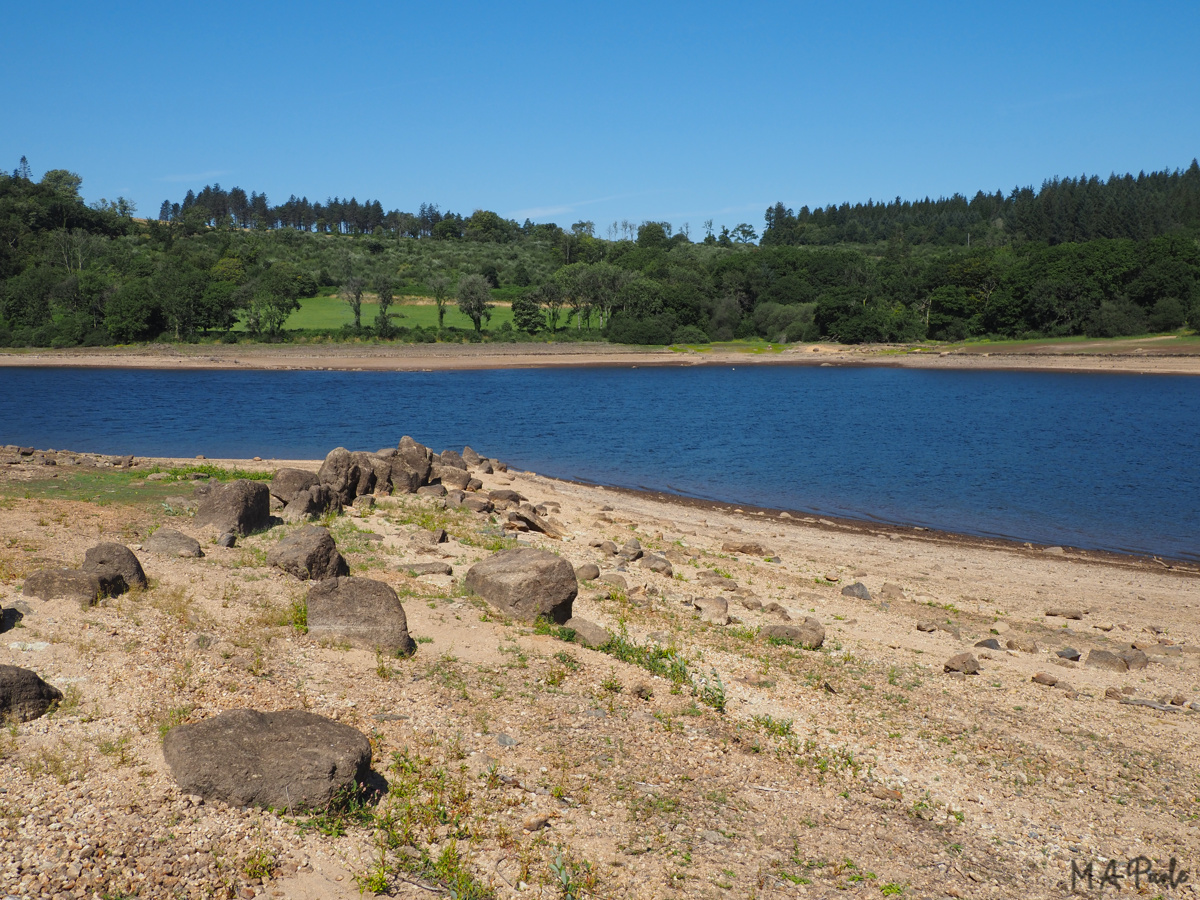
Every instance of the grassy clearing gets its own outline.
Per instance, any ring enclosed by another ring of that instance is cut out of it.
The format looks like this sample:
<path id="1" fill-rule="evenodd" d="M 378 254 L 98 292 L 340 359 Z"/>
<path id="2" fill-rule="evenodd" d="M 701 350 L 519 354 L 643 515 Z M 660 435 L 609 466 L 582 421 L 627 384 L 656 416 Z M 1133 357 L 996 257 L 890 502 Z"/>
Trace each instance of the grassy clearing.
<path id="1" fill-rule="evenodd" d="M 353 315 L 349 305 L 336 296 L 318 296 L 300 300 L 301 308 L 290 316 L 283 327 L 288 330 L 317 331 L 337 331 L 353 325 Z M 432 303 L 401 303 L 394 303 L 390 309 L 395 327 L 438 329 L 437 306 Z M 455 303 L 447 303 L 443 325 L 448 328 L 473 329 L 473 322 L 459 311 Z M 483 325 L 489 330 L 498 329 L 503 323 L 512 321 L 511 305 L 496 302 L 491 309 L 492 318 Z M 379 310 L 377 303 L 364 298 L 360 320 L 364 327 L 371 327 Z M 244 326 L 239 324 L 234 330 L 244 330 Z"/>

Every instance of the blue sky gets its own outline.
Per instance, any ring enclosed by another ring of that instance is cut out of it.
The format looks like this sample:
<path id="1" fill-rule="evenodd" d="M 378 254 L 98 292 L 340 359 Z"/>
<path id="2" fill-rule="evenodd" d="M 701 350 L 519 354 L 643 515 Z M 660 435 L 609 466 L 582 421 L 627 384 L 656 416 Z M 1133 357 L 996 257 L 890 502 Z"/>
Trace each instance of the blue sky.
<path id="1" fill-rule="evenodd" d="M 155 215 L 161 202 L 212 182 L 265 192 L 274 203 L 294 192 L 314 200 L 352 195 L 413 212 L 426 200 L 463 214 L 485 207 L 520 221 L 594 221 L 601 235 L 612 220 L 667 220 L 701 235 L 701 222 L 762 226 L 763 210 L 778 199 L 793 207 L 1035 186 L 1047 177 L 1186 167 L 1200 150 L 1200 8 L 1193 2 L 972 4 L 956 3 L 378 3 L 22 3 L 6 8 L 0 40 L 4 100 L 0 108 L 0 167 L 11 171 L 25 153 L 37 177 L 52 167 L 78 172 L 88 201 L 124 195 Z"/>

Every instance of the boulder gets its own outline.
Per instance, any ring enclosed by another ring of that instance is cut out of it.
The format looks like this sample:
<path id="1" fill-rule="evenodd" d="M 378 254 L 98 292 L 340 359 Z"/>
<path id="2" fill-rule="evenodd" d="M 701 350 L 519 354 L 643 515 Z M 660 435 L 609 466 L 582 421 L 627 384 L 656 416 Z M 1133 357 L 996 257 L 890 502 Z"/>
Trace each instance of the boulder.
<path id="1" fill-rule="evenodd" d="M 872 599 L 870 592 L 861 582 L 856 582 L 842 588 L 841 593 L 842 595 L 868 601 Z"/>
<path id="2" fill-rule="evenodd" d="M 217 537 L 217 546 L 224 548 L 233 548 L 236 544 L 236 535 L 232 532 L 226 532 Z"/>
<path id="3" fill-rule="evenodd" d="M 339 495 L 326 485 L 316 484 L 298 492 L 282 511 L 281 517 L 285 523 L 294 524 L 301 523 L 322 515 L 329 509 L 340 511 L 342 505 Z"/>
<path id="4" fill-rule="evenodd" d="M 993 650 L 1000 650 L 1003 648 L 997 638 L 988 638 L 978 641 L 973 645 L 978 648 Z"/>
<path id="5" fill-rule="evenodd" d="M 728 603 L 724 598 L 695 598 L 692 605 L 699 613 L 701 620 L 709 623 L 724 626 L 729 624 Z"/>
<path id="6" fill-rule="evenodd" d="M 497 489 L 489 492 L 490 499 L 494 502 L 501 501 L 501 502 L 520 503 L 527 499 L 518 492 L 510 489 Z"/>
<path id="7" fill-rule="evenodd" d="M 447 492 L 446 488 L 440 484 L 431 484 L 429 485 L 424 485 L 417 490 L 417 495 L 437 498 L 446 496 Z"/>
<path id="8" fill-rule="evenodd" d="M 372 753 L 369 739 L 356 729 L 304 710 L 261 712 L 250 709 L 235 709 L 195 724 L 179 725 L 167 732 L 163 744 L 163 755 L 182 792 L 240 807 L 251 806 L 290 811 L 325 807 L 340 793 L 351 789 L 369 775 Z"/>
<path id="9" fill-rule="evenodd" d="M 1057 607 L 1048 609 L 1044 612 L 1047 617 L 1059 617 L 1071 620 L 1081 620 L 1085 614 L 1082 610 L 1074 608 Z"/>
<path id="10" fill-rule="evenodd" d="M 402 457 L 398 455 L 389 460 L 390 469 L 388 478 L 392 488 L 393 493 L 415 493 L 427 480 Z"/>
<path id="11" fill-rule="evenodd" d="M 265 483 L 241 479 L 230 483 L 215 485 L 201 497 L 194 521 L 197 527 L 208 525 L 213 526 L 219 531 L 245 535 L 268 526 L 270 518 L 270 491 Z"/>
<path id="12" fill-rule="evenodd" d="M 53 703 L 63 699 L 63 694 L 57 689 L 45 682 L 34 671 L 0 663 L 0 723 L 11 719 L 17 722 L 25 722 L 42 716 Z"/>
<path id="13" fill-rule="evenodd" d="M 86 572 L 91 572 L 97 575 L 103 582 L 107 581 L 113 585 L 109 593 L 120 593 L 127 589 L 137 588 L 142 589 L 147 588 L 147 580 L 143 568 L 134 553 L 126 546 L 113 542 L 103 542 L 87 550 L 82 568 Z M 120 578 L 121 583 L 117 591 L 116 579 Z"/>
<path id="14" fill-rule="evenodd" d="M 944 671 L 948 673 L 962 673 L 968 675 L 978 673 L 980 669 L 978 661 L 974 655 L 964 652 L 953 656 L 944 663 Z"/>
<path id="15" fill-rule="evenodd" d="M 453 574 L 453 570 L 450 564 L 443 562 L 423 562 L 421 563 L 402 563 L 397 567 L 400 571 L 407 572 L 417 576 L 428 575 L 436 575 L 449 576 Z"/>
<path id="16" fill-rule="evenodd" d="M 159 528 L 143 543 L 144 550 L 161 555 L 176 557 L 198 558 L 203 556 L 199 542 L 195 539 L 184 534 L 174 529 L 166 528 Z"/>
<path id="17" fill-rule="evenodd" d="M 397 452 L 398 456 L 417 476 L 421 485 L 426 484 L 429 480 L 431 474 L 432 460 L 432 453 L 429 448 L 416 442 L 410 436 L 404 436 L 399 443 Z"/>
<path id="18" fill-rule="evenodd" d="M 302 580 L 319 580 L 349 574 L 348 565 L 336 548 L 336 544 L 328 529 L 313 525 L 306 525 L 286 537 L 269 550 L 266 562 Z"/>
<path id="19" fill-rule="evenodd" d="M 765 626 L 760 629 L 759 636 L 765 639 L 772 639 L 791 642 L 810 650 L 817 650 L 822 646 L 825 638 L 825 629 L 818 619 L 810 616 L 805 618 L 800 624 L 774 624 Z"/>
<path id="20" fill-rule="evenodd" d="M 487 498 L 473 495 L 471 495 L 464 498 L 463 504 L 465 507 L 478 514 L 490 514 L 493 510 L 493 504 Z"/>
<path id="21" fill-rule="evenodd" d="M 1110 651 L 1092 649 L 1088 654 L 1085 661 L 1085 665 L 1120 673 L 1128 671 L 1128 664 L 1121 656 Z"/>
<path id="22" fill-rule="evenodd" d="M 505 614 L 522 621 L 531 622 L 543 617 L 562 625 L 571 617 L 573 603 L 579 586 L 569 561 L 547 551 L 529 548 L 500 551 L 471 567 L 466 576 L 465 586 Z"/>
<path id="23" fill-rule="evenodd" d="M 469 446 L 465 446 L 460 458 L 465 462 L 467 466 L 473 468 L 481 466 L 485 462 L 485 458 L 481 456 Z"/>
<path id="24" fill-rule="evenodd" d="M 599 567 L 593 563 L 585 563 L 575 568 L 576 577 L 578 581 L 592 581 L 598 579 L 600 575 Z"/>
<path id="25" fill-rule="evenodd" d="M 443 451 L 439 456 L 440 464 L 443 466 L 456 468 L 465 471 L 468 469 L 468 465 L 460 454 L 453 450 L 447 450 Z"/>
<path id="26" fill-rule="evenodd" d="M 42 569 L 32 573 L 26 578 L 22 592 L 24 596 L 45 600 L 66 599 L 84 606 L 93 605 L 100 597 L 104 596 L 104 590 L 101 580 L 95 573 L 69 569 Z"/>
<path id="27" fill-rule="evenodd" d="M 1147 654 L 1141 650 L 1135 648 L 1122 651 L 1117 654 L 1126 664 L 1128 670 L 1133 671 L 1146 668 L 1149 663 L 1149 659 Z"/>
<path id="28" fill-rule="evenodd" d="M 308 489 L 320 483 L 317 473 L 299 469 L 286 467 L 277 470 L 274 477 L 269 486 L 270 494 L 278 499 L 285 505 L 290 504 L 298 493 Z"/>
<path id="29" fill-rule="evenodd" d="M 1036 641 L 1026 638 L 1007 639 L 1005 646 L 1007 649 L 1027 653 L 1038 653 L 1039 647 Z"/>
<path id="30" fill-rule="evenodd" d="M 391 475 L 394 460 L 390 457 L 381 457 L 377 454 L 368 454 L 366 459 L 371 471 L 371 481 L 373 485 L 373 494 L 386 496 L 392 493 Z M 365 496 L 366 492 L 359 491 L 359 496 Z"/>
<path id="31" fill-rule="evenodd" d="M 575 632 L 574 641 L 582 645 L 595 649 L 602 647 L 612 639 L 610 632 L 601 626 L 589 620 L 573 616 L 565 622 L 565 627 Z"/>
<path id="32" fill-rule="evenodd" d="M 319 482 L 327 487 L 338 496 L 342 506 L 350 506 L 356 496 L 374 491 L 375 473 L 367 454 L 360 452 L 352 453 L 344 448 L 339 447 L 330 451 L 319 470 L 318 475 Z"/>
<path id="33" fill-rule="evenodd" d="M 1049 673 L 1040 672 L 1034 675 L 1031 680 L 1035 683 L 1053 687 L 1059 683 L 1058 677 Z"/>
<path id="34" fill-rule="evenodd" d="M 432 472 L 434 477 L 448 489 L 465 490 L 470 482 L 470 475 L 466 470 L 442 464 L 434 466 Z"/>
<path id="35" fill-rule="evenodd" d="M 1056 651 L 1056 656 L 1059 658 L 1071 661 L 1078 661 L 1081 659 L 1082 655 L 1080 651 L 1071 647 L 1067 647 Z"/>
<path id="36" fill-rule="evenodd" d="M 669 577 L 673 577 L 673 568 L 670 562 L 664 557 L 656 553 L 644 554 L 640 561 L 641 566 L 659 574 Z"/>
<path id="37" fill-rule="evenodd" d="M 621 591 L 628 591 L 628 585 L 627 578 L 618 573 L 614 572 L 601 575 L 599 580 L 616 588 Z"/>
<path id="38" fill-rule="evenodd" d="M 565 535 L 559 528 L 547 519 L 543 518 L 534 513 L 515 510 L 507 513 L 505 527 L 509 529 L 522 531 L 531 530 L 537 531 L 553 539 L 561 540 Z"/>
<path id="39" fill-rule="evenodd" d="M 361 577 L 335 577 L 313 583 L 308 593 L 307 621 L 310 637 L 349 641 L 352 645 L 404 655 L 414 652 L 415 644 L 408 632 L 405 611 L 395 591 L 385 583 Z"/>
<path id="40" fill-rule="evenodd" d="M 635 561 L 641 558 L 644 553 L 639 541 L 635 538 L 631 538 L 623 545 L 618 554 L 619 556 L 628 561 Z"/>

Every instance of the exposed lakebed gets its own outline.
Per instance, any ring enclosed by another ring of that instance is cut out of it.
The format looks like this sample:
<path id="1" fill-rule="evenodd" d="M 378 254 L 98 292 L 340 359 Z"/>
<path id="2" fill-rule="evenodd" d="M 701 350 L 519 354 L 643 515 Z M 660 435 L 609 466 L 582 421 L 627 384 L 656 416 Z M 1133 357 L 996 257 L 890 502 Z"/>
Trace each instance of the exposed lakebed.
<path id="1" fill-rule="evenodd" d="M 153 456 L 320 458 L 336 445 L 366 450 L 394 444 L 405 432 L 434 447 L 472 446 L 518 467 L 553 476 L 765 507 L 996 537 L 1200 560 L 1200 379 L 1167 376 L 775 366 L 751 367 L 529 369 L 423 372 L 268 371 L 11 368 L 0 370 L 0 443 Z"/>

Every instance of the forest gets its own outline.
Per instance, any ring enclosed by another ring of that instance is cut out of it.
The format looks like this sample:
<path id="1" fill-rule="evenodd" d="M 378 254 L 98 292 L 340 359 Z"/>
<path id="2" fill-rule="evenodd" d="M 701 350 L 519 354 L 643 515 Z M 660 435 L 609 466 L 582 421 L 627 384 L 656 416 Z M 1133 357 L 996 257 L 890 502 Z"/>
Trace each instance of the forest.
<path id="1" fill-rule="evenodd" d="M 423 202 L 415 212 L 386 211 L 379 200 L 296 198 L 273 206 L 262 192 L 211 185 L 161 205 L 156 218 L 137 218 L 135 205 L 123 198 L 84 203 L 80 175 L 57 168 L 36 179 L 24 157 L 12 173 L 0 173 L 0 347 L 97 346 L 151 341 L 340 340 L 460 341 L 599 340 L 642 345 L 736 340 L 874 342 L 1127 335 L 1200 328 L 1200 166 L 1133 176 L 1055 178 L 1033 187 L 930 200 L 857 203 L 795 211 L 781 202 L 765 210 L 761 238 L 753 223 L 703 227 L 703 238 L 665 222 L 631 222 L 519 223 L 482 208 L 463 216 Z M 309 313 L 323 303 L 344 310 L 346 325 L 321 326 Z M 403 312 L 416 302 L 431 309 L 423 320 Z"/>

